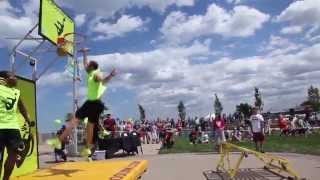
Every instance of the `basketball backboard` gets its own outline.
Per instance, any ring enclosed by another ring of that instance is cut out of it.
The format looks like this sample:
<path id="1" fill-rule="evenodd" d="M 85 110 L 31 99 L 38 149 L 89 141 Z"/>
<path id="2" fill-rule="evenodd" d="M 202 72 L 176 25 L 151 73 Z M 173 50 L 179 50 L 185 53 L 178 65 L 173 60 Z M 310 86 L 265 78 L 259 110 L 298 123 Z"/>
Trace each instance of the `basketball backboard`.
<path id="1" fill-rule="evenodd" d="M 73 20 L 53 1 L 55 0 L 40 0 L 39 27 L 39 35 L 48 40 L 56 46 L 57 46 L 58 42 L 58 39 L 62 37 L 66 34 L 74 33 L 75 29 L 75 24 Z M 71 45 L 66 47 L 66 50 L 68 54 L 72 56 L 74 52 L 74 47 Z"/>

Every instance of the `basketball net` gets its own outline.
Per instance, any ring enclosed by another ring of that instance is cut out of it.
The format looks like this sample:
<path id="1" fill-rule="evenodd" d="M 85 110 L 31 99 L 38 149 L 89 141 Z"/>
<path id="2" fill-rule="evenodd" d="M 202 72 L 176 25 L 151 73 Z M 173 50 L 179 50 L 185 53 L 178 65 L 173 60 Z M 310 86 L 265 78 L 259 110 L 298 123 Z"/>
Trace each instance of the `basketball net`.
<path id="1" fill-rule="evenodd" d="M 63 37 L 59 37 L 57 41 L 57 52 L 58 56 L 63 57 L 67 55 L 68 53 L 68 46 L 71 44 Z"/>

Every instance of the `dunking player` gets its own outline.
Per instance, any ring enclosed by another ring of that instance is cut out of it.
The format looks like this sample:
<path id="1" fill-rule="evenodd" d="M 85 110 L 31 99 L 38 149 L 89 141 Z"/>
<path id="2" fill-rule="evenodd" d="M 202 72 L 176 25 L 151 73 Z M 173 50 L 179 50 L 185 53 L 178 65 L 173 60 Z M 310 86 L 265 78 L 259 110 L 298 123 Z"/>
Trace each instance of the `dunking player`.
<path id="1" fill-rule="evenodd" d="M 85 103 L 78 109 L 75 115 L 59 138 L 59 140 L 52 140 L 47 143 L 55 147 L 59 147 L 61 142 L 69 135 L 71 134 L 73 128 L 75 128 L 79 123 L 80 119 L 88 118 L 88 121 L 86 131 L 86 136 L 87 146 L 81 153 L 83 156 L 90 157 L 91 153 L 91 150 L 94 146 L 93 138 L 94 134 L 94 130 L 95 126 L 99 124 L 99 118 L 105 107 L 101 99 L 106 89 L 106 84 L 116 75 L 116 71 L 114 68 L 108 76 L 104 77 L 101 74 L 98 63 L 95 61 L 88 61 L 87 54 L 89 49 L 85 48 L 80 50 L 83 54 L 83 61 L 84 67 L 87 73 L 87 99 Z"/>
<path id="2" fill-rule="evenodd" d="M 6 147 L 8 156 L 4 164 L 4 171 L 3 180 L 9 180 L 15 165 L 18 155 L 18 150 L 21 145 L 22 141 L 20 133 L 20 128 L 18 120 L 18 108 L 23 117 L 30 127 L 35 126 L 34 122 L 31 122 L 25 107 L 22 102 L 20 98 L 20 91 L 15 88 L 17 84 L 17 80 L 13 73 L 6 71 L 0 71 L 0 177 L 1 175 L 4 150 Z"/>

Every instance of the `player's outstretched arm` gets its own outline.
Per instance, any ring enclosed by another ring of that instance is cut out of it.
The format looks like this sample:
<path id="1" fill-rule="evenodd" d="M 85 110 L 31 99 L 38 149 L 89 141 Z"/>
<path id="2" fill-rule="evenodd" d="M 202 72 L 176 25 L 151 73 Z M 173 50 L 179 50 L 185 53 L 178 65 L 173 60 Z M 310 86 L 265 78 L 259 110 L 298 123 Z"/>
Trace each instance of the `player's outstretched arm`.
<path id="1" fill-rule="evenodd" d="M 116 72 L 115 67 L 108 76 L 104 77 L 103 77 L 99 74 L 98 73 L 95 77 L 95 80 L 98 82 L 102 82 L 104 84 L 108 83 L 116 74 Z"/>
<path id="2" fill-rule="evenodd" d="M 114 67 L 110 74 L 103 79 L 102 82 L 104 84 L 108 83 L 116 74 L 116 70 Z"/>
<path id="3" fill-rule="evenodd" d="M 82 52 L 83 56 L 83 64 L 84 68 L 88 73 L 88 65 L 89 65 L 87 56 L 89 49 L 87 48 L 83 48 L 78 51 L 81 52 Z"/>

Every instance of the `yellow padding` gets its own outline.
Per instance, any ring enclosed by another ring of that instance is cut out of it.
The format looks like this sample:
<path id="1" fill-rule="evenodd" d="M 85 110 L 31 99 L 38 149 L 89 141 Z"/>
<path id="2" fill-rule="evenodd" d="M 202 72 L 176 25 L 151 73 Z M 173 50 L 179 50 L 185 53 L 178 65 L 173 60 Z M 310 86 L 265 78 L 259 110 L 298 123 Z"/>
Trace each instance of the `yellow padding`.
<path id="1" fill-rule="evenodd" d="M 74 162 L 70 163 L 70 162 L 57 165 L 48 169 L 39 170 L 32 174 L 24 176 L 13 178 L 13 180 L 65 180 L 63 179 L 70 180 L 136 180 L 143 175 L 143 174 L 147 169 L 148 163 L 145 159 L 140 161 L 105 161 L 83 162 Z"/>

